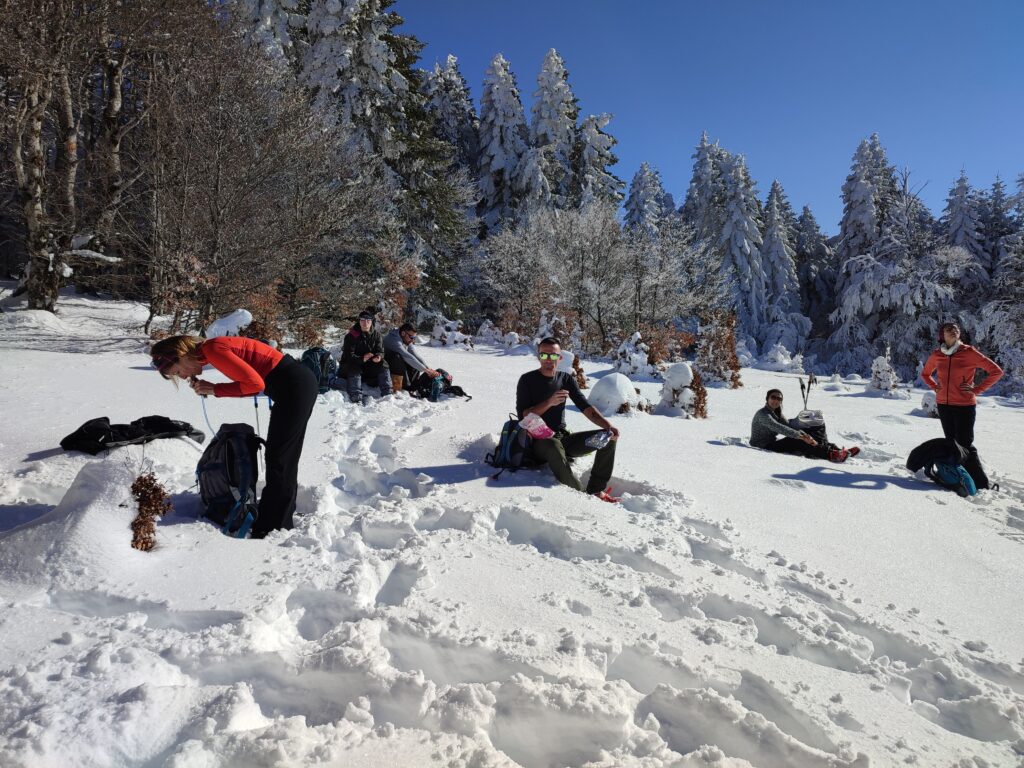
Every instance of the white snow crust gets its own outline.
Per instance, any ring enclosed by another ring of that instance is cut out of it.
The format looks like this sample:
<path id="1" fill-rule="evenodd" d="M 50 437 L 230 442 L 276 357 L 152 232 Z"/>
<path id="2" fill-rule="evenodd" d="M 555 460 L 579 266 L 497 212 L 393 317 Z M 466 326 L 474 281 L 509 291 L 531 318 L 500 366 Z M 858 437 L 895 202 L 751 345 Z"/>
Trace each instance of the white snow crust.
<path id="1" fill-rule="evenodd" d="M 5 415 L 0 436 L 0 766 L 337 766 L 838 768 L 844 766 L 1017 766 L 1024 747 L 1024 548 L 1024 410 L 1012 402 L 984 396 L 978 409 L 977 446 L 1000 489 L 965 500 L 905 471 L 910 448 L 940 432 L 937 420 L 913 414 L 914 402 L 864 396 L 865 382 L 849 379 L 812 391 L 809 406 L 824 410 L 833 442 L 861 445 L 861 455 L 839 466 L 747 447 L 750 418 L 772 385 L 782 389 L 793 416 L 800 396 L 795 374 L 744 369 L 742 389 L 710 389 L 708 420 L 640 413 L 610 417 L 621 431 L 611 486 L 622 502 L 612 505 L 557 485 L 547 470 L 525 470 L 493 480 L 483 460 L 514 401 L 516 379 L 537 361 L 499 346 L 425 349 L 426 361 L 449 370 L 473 397 L 431 403 L 400 396 L 361 408 L 333 392 L 320 397 L 305 440 L 295 529 L 252 542 L 228 539 L 200 517 L 193 470 L 203 447 L 187 439 L 160 440 L 94 457 L 59 450 L 59 440 L 89 418 L 106 415 L 118 423 L 158 412 L 207 430 L 199 398 L 162 380 L 148 366 L 140 305 L 67 294 L 57 315 L 19 311 L 0 314 L 0 407 Z M 175 511 L 160 521 L 153 552 L 131 550 L 131 480 L 148 466 L 170 491 Z M 629 382 L 604 363 L 584 361 L 594 401 L 620 378 L 654 401 L 661 382 Z M 211 422 L 255 421 L 252 400 L 207 399 Z M 590 424 L 569 406 L 570 429 Z M 574 466 L 585 477 L 591 461 L 583 457 Z"/>

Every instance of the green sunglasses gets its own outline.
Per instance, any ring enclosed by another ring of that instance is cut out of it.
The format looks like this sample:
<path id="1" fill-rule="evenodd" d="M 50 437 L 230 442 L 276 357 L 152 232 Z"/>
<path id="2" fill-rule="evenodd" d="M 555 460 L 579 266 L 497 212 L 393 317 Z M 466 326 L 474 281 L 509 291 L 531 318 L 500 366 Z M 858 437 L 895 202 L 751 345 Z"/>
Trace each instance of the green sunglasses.
<path id="1" fill-rule="evenodd" d="M 561 357 L 561 353 L 544 353 L 542 352 L 538 354 L 539 359 L 543 361 L 558 361 Z"/>

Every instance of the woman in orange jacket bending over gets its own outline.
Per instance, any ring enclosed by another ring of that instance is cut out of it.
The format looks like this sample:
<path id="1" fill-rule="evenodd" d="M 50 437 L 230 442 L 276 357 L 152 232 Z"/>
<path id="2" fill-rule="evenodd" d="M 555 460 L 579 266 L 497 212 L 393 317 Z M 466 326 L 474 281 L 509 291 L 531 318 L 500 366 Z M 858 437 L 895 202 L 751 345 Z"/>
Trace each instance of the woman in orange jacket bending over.
<path id="1" fill-rule="evenodd" d="M 307 424 L 318 395 L 318 383 L 311 370 L 294 359 L 257 340 L 241 337 L 217 337 L 205 340 L 195 336 L 175 336 L 158 341 L 150 350 L 153 364 L 165 379 L 184 378 L 198 395 L 213 395 L 217 397 L 245 397 L 264 392 L 272 399 L 272 405 L 266 445 L 266 485 L 260 498 L 258 515 L 250 538 L 262 538 L 273 529 L 292 529 L 296 499 L 298 466 Z M 196 377 L 210 364 L 230 379 L 229 383 L 211 383 Z"/>
<path id="2" fill-rule="evenodd" d="M 945 437 L 954 440 L 966 449 L 973 445 L 977 397 L 996 383 L 1003 374 L 1003 370 L 993 361 L 969 345 L 960 341 L 960 327 L 954 322 L 946 322 L 941 329 L 940 347 L 928 357 L 921 375 L 926 385 L 935 391 L 939 415 Z M 979 368 L 989 375 L 975 387 L 975 373 Z"/>

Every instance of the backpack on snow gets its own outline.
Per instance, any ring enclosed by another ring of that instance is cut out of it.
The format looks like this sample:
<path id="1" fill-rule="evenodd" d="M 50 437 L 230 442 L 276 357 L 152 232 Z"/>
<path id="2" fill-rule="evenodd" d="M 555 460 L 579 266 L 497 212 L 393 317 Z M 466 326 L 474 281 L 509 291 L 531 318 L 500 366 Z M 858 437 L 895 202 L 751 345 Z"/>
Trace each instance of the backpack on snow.
<path id="1" fill-rule="evenodd" d="M 520 426 L 519 421 L 511 413 L 509 420 L 503 425 L 497 446 L 493 452 L 486 455 L 485 462 L 491 466 L 500 470 L 492 478 L 497 480 L 505 469 L 514 472 L 521 468 L 538 466 L 538 463 L 531 452 L 532 438 L 526 430 Z"/>
<path id="2" fill-rule="evenodd" d="M 223 424 L 200 458 L 196 471 L 205 516 L 221 527 L 221 533 L 237 538 L 245 538 L 258 516 L 256 488 L 259 473 L 257 457 L 259 449 L 264 442 L 248 423 L 235 424 Z"/>
<path id="3" fill-rule="evenodd" d="M 436 402 L 441 394 L 463 397 L 468 401 L 472 399 L 461 387 L 453 384 L 452 374 L 441 368 L 437 369 L 439 376 L 433 379 L 422 374 L 415 379 L 409 391 L 413 397 L 421 398 Z"/>
<path id="4" fill-rule="evenodd" d="M 301 363 L 310 369 L 317 378 L 320 393 L 324 395 L 331 387 L 331 382 L 337 377 L 338 369 L 338 363 L 327 349 L 318 346 L 306 350 L 301 357 Z"/>
<path id="5" fill-rule="evenodd" d="M 977 488 L 971 476 L 964 467 L 960 465 L 937 462 L 934 466 L 926 468 L 925 472 L 936 483 L 955 492 L 962 497 L 977 495 Z"/>

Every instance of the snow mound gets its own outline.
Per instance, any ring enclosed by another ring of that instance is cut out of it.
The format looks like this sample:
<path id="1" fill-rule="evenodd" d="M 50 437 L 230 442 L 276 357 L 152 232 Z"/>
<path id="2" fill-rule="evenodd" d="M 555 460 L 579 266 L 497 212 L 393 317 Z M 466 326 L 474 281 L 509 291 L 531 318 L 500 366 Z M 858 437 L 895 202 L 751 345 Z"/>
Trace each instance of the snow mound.
<path id="1" fill-rule="evenodd" d="M 692 367 L 687 362 L 681 362 L 672 365 L 663 372 L 664 382 L 661 393 L 661 400 L 654 413 L 671 416 L 688 417 L 695 399 L 695 393 L 690 387 L 694 378 Z"/>
<path id="2" fill-rule="evenodd" d="M 207 328 L 205 332 L 206 338 L 211 338 L 223 336 L 236 336 L 240 335 L 240 330 L 245 328 L 251 324 L 253 320 L 252 314 L 248 310 L 242 309 L 238 309 L 233 312 L 212 322 Z"/>
<path id="3" fill-rule="evenodd" d="M 593 387 L 588 397 L 589 402 L 605 417 L 619 412 L 625 405 L 631 410 L 636 408 L 640 400 L 640 396 L 635 387 L 628 377 L 621 373 L 611 373 L 599 380 Z"/>
<path id="4" fill-rule="evenodd" d="M 672 365 L 663 372 L 664 385 L 673 389 L 680 389 L 684 387 L 688 387 L 693 381 L 693 371 L 691 365 L 686 362 L 681 362 Z"/>
<path id="5" fill-rule="evenodd" d="M 791 355 L 785 346 L 781 344 L 775 344 L 765 353 L 760 358 L 753 367 L 763 370 L 778 372 L 783 372 L 804 374 L 803 358 L 802 354 Z"/>
<path id="6" fill-rule="evenodd" d="M 0 313 L 0 333 L 18 331 L 22 332 L 31 330 L 43 333 L 64 335 L 70 333 L 69 326 L 53 313 L 42 310 L 25 309 Z"/>

